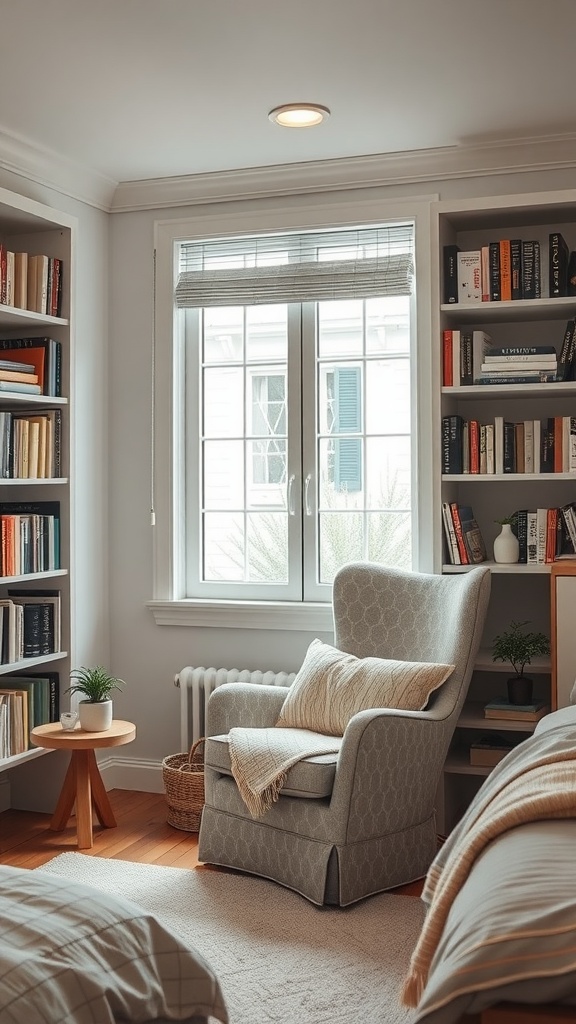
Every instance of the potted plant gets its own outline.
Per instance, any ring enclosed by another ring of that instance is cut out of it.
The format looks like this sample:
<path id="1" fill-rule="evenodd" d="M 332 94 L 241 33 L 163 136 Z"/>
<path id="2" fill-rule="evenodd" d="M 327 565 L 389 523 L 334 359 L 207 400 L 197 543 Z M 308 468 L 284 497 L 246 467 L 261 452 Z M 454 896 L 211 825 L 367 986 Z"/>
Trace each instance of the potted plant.
<path id="1" fill-rule="evenodd" d="M 84 699 L 79 701 L 78 708 L 80 727 L 86 731 L 95 732 L 107 731 L 111 726 L 113 702 L 111 698 L 112 691 L 116 689 L 121 690 L 125 680 L 112 676 L 101 666 L 90 668 L 83 667 L 73 670 L 70 677 L 76 681 L 65 691 L 72 694 L 77 693 L 84 695 Z"/>
<path id="2" fill-rule="evenodd" d="M 509 662 L 516 674 L 507 681 L 508 695 L 509 702 L 516 705 L 532 703 L 532 680 L 524 675 L 525 666 L 530 664 L 533 656 L 548 656 L 550 652 L 550 642 L 547 636 L 540 632 L 528 632 L 524 630 L 529 623 L 529 619 L 525 621 L 512 621 L 508 630 L 494 637 L 492 657 L 494 661 Z"/>

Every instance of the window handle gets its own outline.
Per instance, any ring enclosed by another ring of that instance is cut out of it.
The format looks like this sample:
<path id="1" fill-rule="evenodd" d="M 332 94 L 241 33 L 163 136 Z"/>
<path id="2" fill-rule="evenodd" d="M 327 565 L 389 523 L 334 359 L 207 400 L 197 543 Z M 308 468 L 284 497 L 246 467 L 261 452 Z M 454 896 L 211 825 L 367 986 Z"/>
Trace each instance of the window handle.
<path id="1" fill-rule="evenodd" d="M 305 479 L 304 490 L 304 505 L 305 515 L 310 516 L 312 515 L 312 510 L 309 503 L 309 490 L 312 479 L 312 474 L 308 474 Z"/>
<path id="2" fill-rule="evenodd" d="M 295 509 L 293 499 L 293 493 L 295 481 L 295 474 L 291 474 L 289 478 L 288 485 L 288 492 L 287 496 L 288 504 L 288 512 L 289 516 L 295 516 Z"/>

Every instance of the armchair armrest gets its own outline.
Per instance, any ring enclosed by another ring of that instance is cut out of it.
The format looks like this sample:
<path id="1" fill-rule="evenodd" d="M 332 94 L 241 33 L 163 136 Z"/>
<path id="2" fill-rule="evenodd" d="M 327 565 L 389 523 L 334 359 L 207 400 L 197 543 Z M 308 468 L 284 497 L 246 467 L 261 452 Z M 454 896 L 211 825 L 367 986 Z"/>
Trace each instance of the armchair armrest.
<path id="1" fill-rule="evenodd" d="M 414 712 L 391 709 L 374 709 L 360 712 L 353 717 L 346 728 L 338 762 L 331 805 L 336 812 L 346 816 L 348 833 L 360 840 L 410 827 L 428 819 L 433 812 L 437 786 L 453 731 L 452 720 L 437 720 L 427 711 Z"/>
<path id="2" fill-rule="evenodd" d="M 278 719 L 282 705 L 289 691 L 289 687 L 274 686 L 245 683 L 228 683 L 215 688 L 208 701 L 206 732 L 208 736 L 226 734 L 234 727 L 257 728 L 273 727 Z"/>

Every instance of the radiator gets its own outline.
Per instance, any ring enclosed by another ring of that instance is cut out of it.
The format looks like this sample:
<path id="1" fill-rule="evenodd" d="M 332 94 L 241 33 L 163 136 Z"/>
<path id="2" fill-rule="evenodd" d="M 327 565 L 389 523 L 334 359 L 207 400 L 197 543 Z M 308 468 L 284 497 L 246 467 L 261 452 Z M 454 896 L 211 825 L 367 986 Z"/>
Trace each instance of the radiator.
<path id="1" fill-rule="evenodd" d="M 207 706 L 209 697 L 215 688 L 225 683 L 248 683 L 263 685 L 289 686 L 295 678 L 296 673 L 242 670 L 233 669 L 196 667 L 186 666 L 174 677 L 174 685 L 180 689 L 181 711 L 181 751 L 187 751 L 201 736 L 205 736 Z"/>

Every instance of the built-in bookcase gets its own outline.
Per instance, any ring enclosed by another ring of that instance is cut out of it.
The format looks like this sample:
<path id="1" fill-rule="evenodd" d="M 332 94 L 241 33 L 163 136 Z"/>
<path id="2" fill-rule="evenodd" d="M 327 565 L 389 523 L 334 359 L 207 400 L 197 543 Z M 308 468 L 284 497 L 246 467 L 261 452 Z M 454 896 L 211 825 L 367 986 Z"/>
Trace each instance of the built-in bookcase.
<path id="1" fill-rule="evenodd" d="M 549 234 L 560 231 L 570 250 L 576 250 L 576 190 L 557 193 L 542 193 L 435 204 L 438 250 L 437 271 L 433 285 L 438 300 L 432 326 L 437 346 L 436 373 L 438 396 L 436 429 L 438 438 L 434 476 L 437 486 L 434 514 L 435 550 L 435 571 L 449 573 L 469 571 L 470 566 L 452 565 L 447 555 L 442 518 L 442 501 L 471 506 L 485 542 L 492 575 L 492 592 L 481 654 L 472 682 L 469 705 L 465 709 L 445 768 L 444 791 L 439 802 L 441 831 L 449 831 L 490 768 L 470 765 L 468 750 L 471 740 L 492 730 L 522 739 L 534 729 L 534 723 L 486 722 L 482 705 L 497 695 L 505 694 L 506 666 L 492 664 L 490 648 L 494 636 L 508 627 L 511 620 L 530 620 L 530 628 L 550 634 L 550 564 L 498 564 L 492 561 L 493 542 L 501 527 L 495 522 L 521 509 L 557 507 L 576 501 L 576 473 L 545 473 L 455 474 L 443 473 L 441 443 L 442 417 L 455 415 L 487 424 L 502 416 L 512 422 L 576 415 L 576 382 L 443 387 L 443 339 L 445 330 L 486 331 L 495 346 L 526 346 L 553 345 L 560 354 L 567 321 L 576 314 L 576 296 L 549 297 Z M 447 302 L 443 277 L 444 247 L 456 245 L 463 251 L 477 251 L 500 239 L 539 240 L 541 298 L 499 301 Z M 539 662 L 532 672 L 536 693 L 555 707 L 558 700 L 551 687 L 550 664 Z"/>
<path id="2" fill-rule="evenodd" d="M 0 343 L 17 339 L 52 339 L 57 343 L 58 353 L 59 394 L 50 394 L 45 380 L 41 394 L 0 390 L 0 412 L 10 412 L 15 418 L 43 416 L 50 422 L 48 438 L 58 448 L 59 464 L 56 475 L 52 464 L 50 476 L 23 477 L 14 472 L 0 479 L 0 502 L 37 510 L 58 507 L 59 513 L 56 531 L 57 562 L 45 563 L 42 571 L 29 571 L 31 562 L 22 563 L 28 569 L 7 577 L 5 561 L 0 583 L 0 601 L 25 591 L 60 593 L 60 617 L 58 649 L 46 654 L 46 642 L 40 655 L 19 657 L 13 662 L 3 660 L 0 666 L 0 690 L 8 677 L 59 673 L 59 690 L 52 702 L 52 715 L 57 713 L 59 696 L 68 684 L 73 649 L 72 586 L 73 519 L 71 513 L 73 460 L 71 446 L 71 430 L 73 363 L 73 298 L 75 219 L 65 214 L 0 188 L 0 245 L 8 252 L 48 257 L 52 261 L 58 261 L 62 272 L 59 315 L 55 316 L 0 303 Z M 31 748 L 0 760 L 0 772 L 45 754 L 46 750 Z M 0 360 L 10 358 L 10 348 L 0 351 Z M 21 541 L 23 545 L 31 541 L 25 530 Z M 54 421 L 58 424 L 56 436 L 52 433 Z M 50 463 L 43 461 L 44 471 Z"/>

